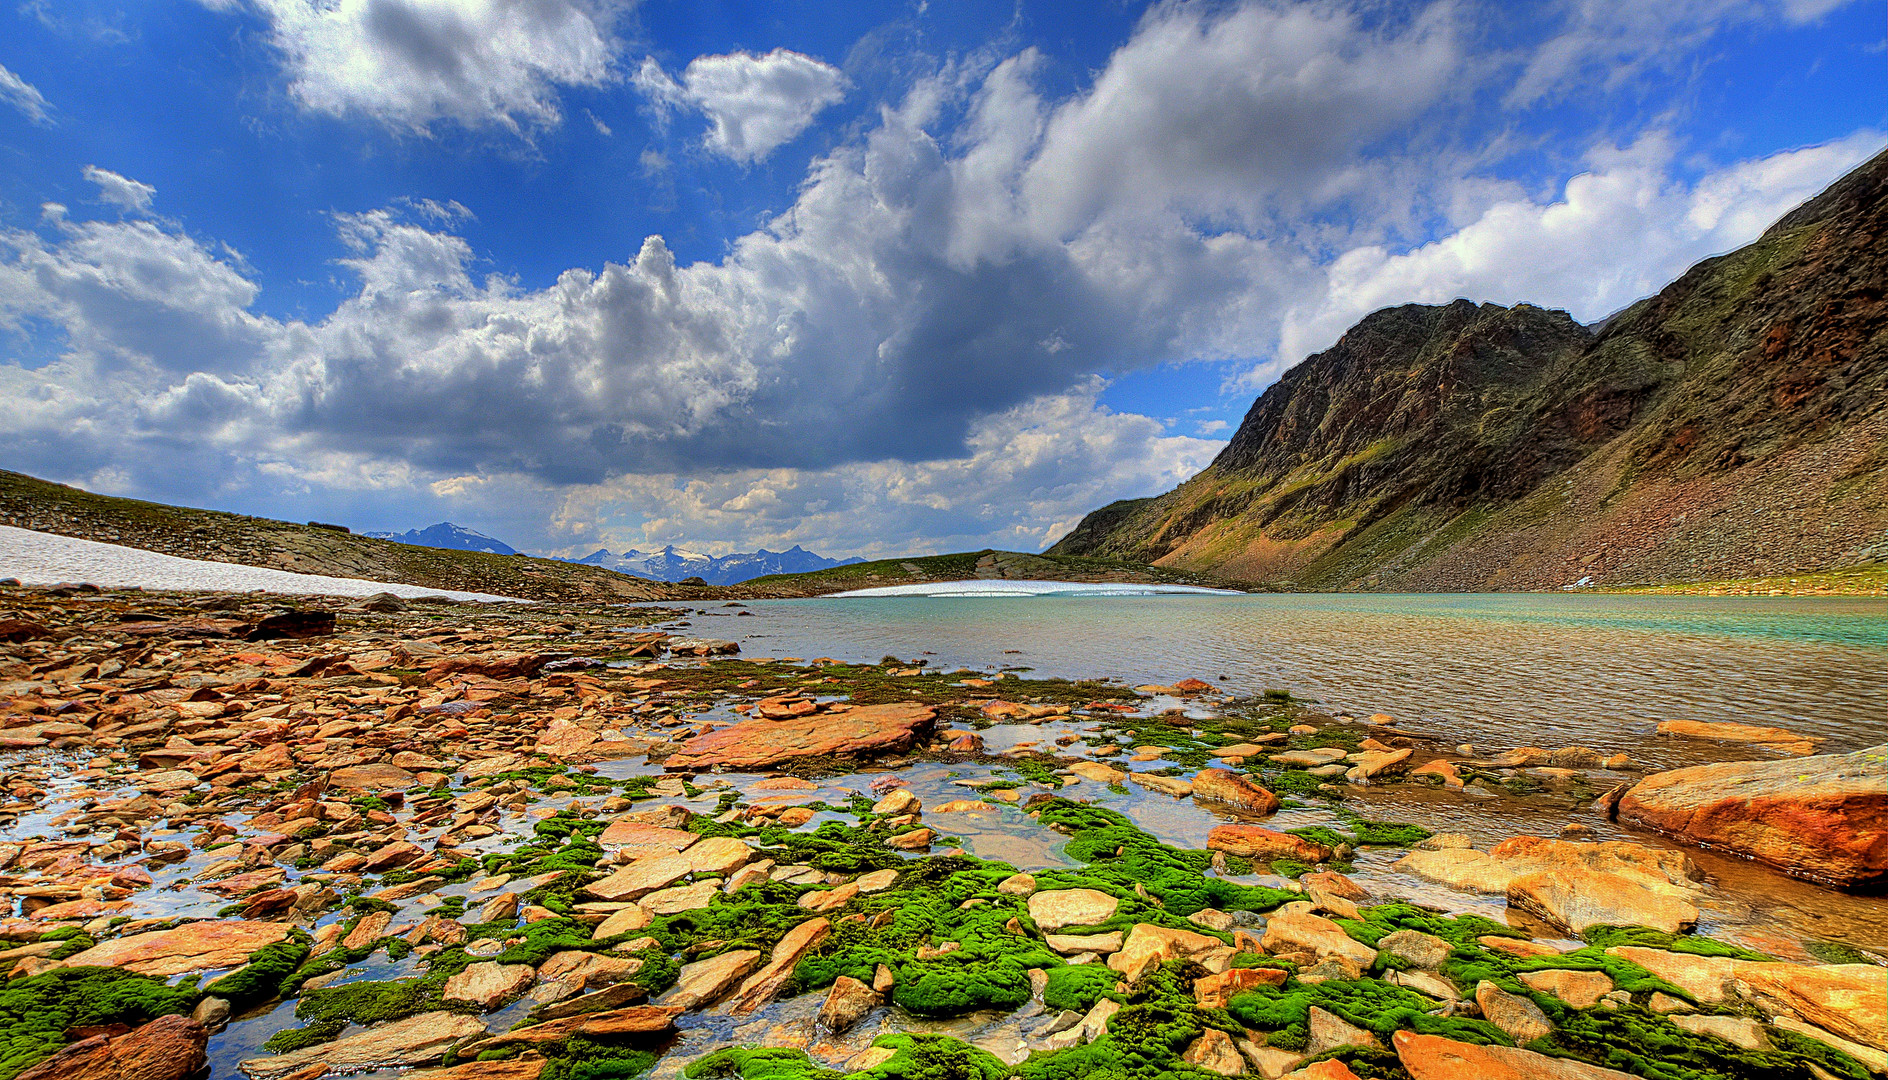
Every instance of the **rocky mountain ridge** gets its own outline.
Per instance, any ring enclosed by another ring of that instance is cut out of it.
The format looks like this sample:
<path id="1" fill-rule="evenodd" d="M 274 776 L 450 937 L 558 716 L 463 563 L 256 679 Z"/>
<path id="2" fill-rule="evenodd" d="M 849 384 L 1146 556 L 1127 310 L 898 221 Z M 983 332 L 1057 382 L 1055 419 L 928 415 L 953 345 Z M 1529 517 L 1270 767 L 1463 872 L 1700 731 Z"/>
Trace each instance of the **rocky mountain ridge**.
<path id="1" fill-rule="evenodd" d="M 622 573 L 658 581 L 679 582 L 689 578 L 700 578 L 711 586 L 733 585 L 766 575 L 795 574 L 861 563 L 861 558 L 833 559 L 808 551 L 797 544 L 784 552 L 758 551 L 716 556 L 682 550 L 671 544 L 654 553 L 633 549 L 616 553 L 601 549 L 573 562 L 607 568 Z"/>
<path id="2" fill-rule="evenodd" d="M 520 553 L 508 544 L 480 532 L 449 522 L 441 522 L 422 529 L 409 530 L 403 533 L 384 532 L 368 532 L 360 535 L 413 545 L 452 550 L 480 551 L 500 555 L 515 555 Z"/>
<path id="3" fill-rule="evenodd" d="M 1257 400 L 1224 452 L 1205 470 L 1165 496 L 1116 503 L 1093 512 L 1049 553 L 1120 558 L 1298 588 L 1410 590 L 1540 589 L 1782 574 L 1888 560 L 1888 198 L 1888 154 L 1882 154 L 1791 213 L 1746 248 L 1700 263 L 1665 289 L 1592 328 L 1530 304 L 1407 305 L 1370 314 L 1331 347 L 1293 368 Z"/>

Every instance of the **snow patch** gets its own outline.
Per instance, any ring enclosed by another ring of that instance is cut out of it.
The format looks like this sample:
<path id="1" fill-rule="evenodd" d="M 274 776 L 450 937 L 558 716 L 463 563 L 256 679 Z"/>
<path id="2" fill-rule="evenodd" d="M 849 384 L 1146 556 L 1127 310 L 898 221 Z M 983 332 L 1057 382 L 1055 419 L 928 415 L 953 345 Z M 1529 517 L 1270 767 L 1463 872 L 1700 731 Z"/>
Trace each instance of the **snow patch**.
<path id="1" fill-rule="evenodd" d="M 407 599 L 439 595 L 454 600 L 530 603 L 515 597 L 427 588 L 414 585 L 307 574 L 236 564 L 189 559 L 129 547 L 0 525 L 0 577 L 13 577 L 28 585 L 85 581 L 106 588 L 138 587 L 163 590 L 260 591 L 283 594 L 364 597 L 385 591 Z"/>

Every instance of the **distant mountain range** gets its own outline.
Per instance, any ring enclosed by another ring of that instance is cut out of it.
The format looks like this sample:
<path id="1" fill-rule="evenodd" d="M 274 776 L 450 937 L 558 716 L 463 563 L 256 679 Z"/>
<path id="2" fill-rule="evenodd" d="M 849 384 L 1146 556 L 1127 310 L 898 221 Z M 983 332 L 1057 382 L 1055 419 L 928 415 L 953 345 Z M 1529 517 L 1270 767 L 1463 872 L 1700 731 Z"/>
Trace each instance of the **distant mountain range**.
<path id="1" fill-rule="evenodd" d="M 420 546 L 454 550 L 479 551 L 502 555 L 520 554 L 514 548 L 494 538 L 449 522 L 441 522 L 425 528 L 402 533 L 382 532 L 370 532 L 361 534 L 367 537 Z"/>
<path id="2" fill-rule="evenodd" d="M 633 549 L 618 553 L 601 549 L 573 562 L 602 567 L 638 577 L 670 582 L 699 577 L 710 585 L 730 585 L 771 574 L 798 573 L 860 563 L 862 559 L 833 560 L 808 551 L 797 545 L 783 552 L 757 551 L 716 557 L 685 551 L 670 545 L 657 552 L 646 552 Z"/>
<path id="3" fill-rule="evenodd" d="M 860 563 L 862 559 L 833 560 L 808 551 L 797 545 L 783 552 L 758 551 L 717 557 L 686 551 L 670 545 L 658 551 L 648 552 L 633 549 L 615 554 L 604 548 L 578 559 L 560 558 L 556 561 L 599 567 L 640 578 L 671 583 L 697 577 L 712 585 L 729 585 L 772 574 L 798 573 Z M 449 522 L 443 522 L 424 528 L 401 533 L 371 532 L 360 535 L 419 546 L 507 555 L 521 554 L 500 540 Z"/>

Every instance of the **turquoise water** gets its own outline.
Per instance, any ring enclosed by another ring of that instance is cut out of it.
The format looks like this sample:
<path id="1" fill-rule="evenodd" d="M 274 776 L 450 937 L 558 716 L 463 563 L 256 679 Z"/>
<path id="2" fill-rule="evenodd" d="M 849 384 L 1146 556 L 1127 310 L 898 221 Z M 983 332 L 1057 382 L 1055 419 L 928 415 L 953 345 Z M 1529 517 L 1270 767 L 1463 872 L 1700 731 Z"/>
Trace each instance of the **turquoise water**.
<path id="1" fill-rule="evenodd" d="M 1391 714 L 1407 727 L 1449 741 L 1501 747 L 1582 745 L 1629 751 L 1649 763 L 1667 766 L 1741 755 L 1710 744 L 1652 737 L 1659 720 L 1684 719 L 1770 724 L 1823 738 L 1832 750 L 1888 741 L 1888 600 L 1508 594 L 1466 595 L 1373 595 L 1205 597 L 851 598 L 750 602 L 751 619 L 708 605 L 691 618 L 691 632 L 741 641 L 744 655 L 876 661 L 887 653 L 944 667 L 1027 667 L 1036 675 L 1122 678 L 1137 684 L 1197 676 L 1243 694 L 1277 687 L 1343 712 Z"/>

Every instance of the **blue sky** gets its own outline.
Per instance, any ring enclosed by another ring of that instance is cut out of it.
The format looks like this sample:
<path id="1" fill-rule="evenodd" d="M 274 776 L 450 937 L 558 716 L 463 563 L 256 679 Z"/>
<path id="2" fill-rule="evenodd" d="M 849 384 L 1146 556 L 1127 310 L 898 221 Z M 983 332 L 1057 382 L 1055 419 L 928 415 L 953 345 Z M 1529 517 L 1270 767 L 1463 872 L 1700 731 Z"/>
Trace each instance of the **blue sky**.
<path id="1" fill-rule="evenodd" d="M 797 543 L 836 556 L 1044 546 L 1098 504 L 1167 489 L 1208 462 L 1264 385 L 1371 310 L 1399 302 L 1530 300 L 1594 320 L 1659 287 L 1700 257 L 1731 249 L 1888 142 L 1888 82 L 1880 5 L 1839 0 L 1567 0 L 1553 3 L 729 4 L 554 0 L 218 0 L 136 3 L 37 0 L 0 11 L 0 396 L 0 465 L 113 493 L 372 529 L 403 529 L 447 518 L 537 551 L 680 544 L 713 552 Z"/>

